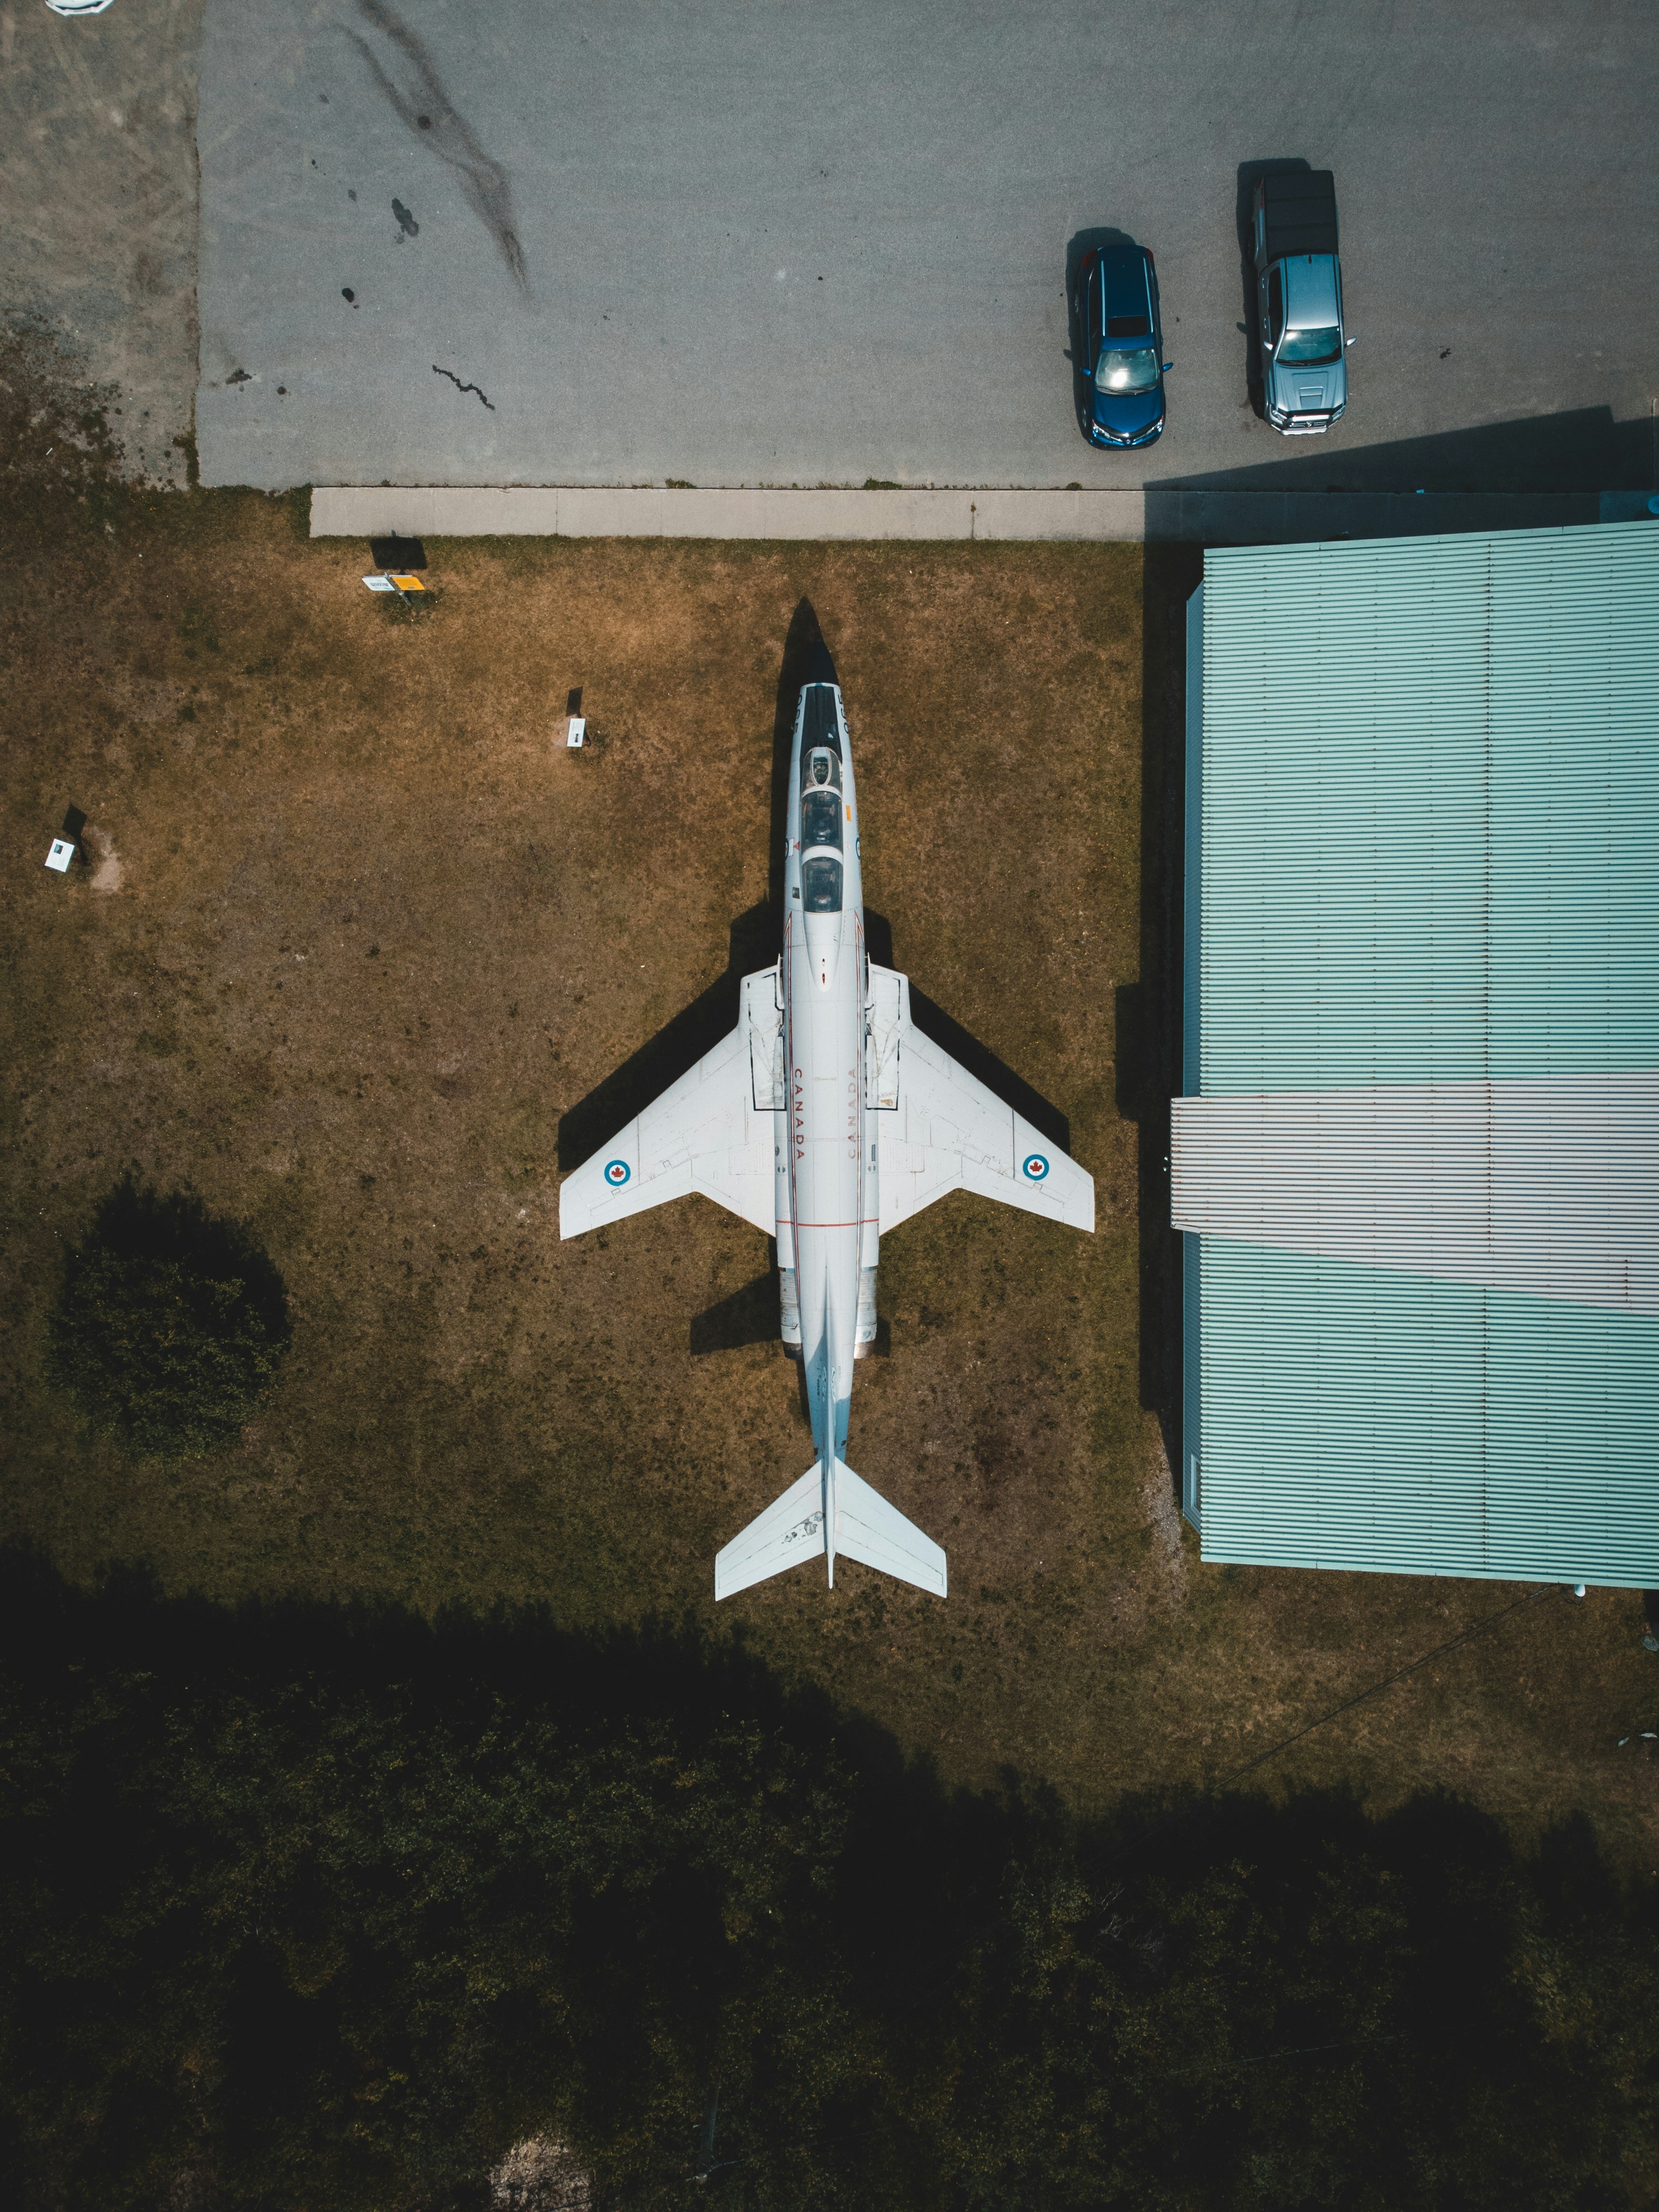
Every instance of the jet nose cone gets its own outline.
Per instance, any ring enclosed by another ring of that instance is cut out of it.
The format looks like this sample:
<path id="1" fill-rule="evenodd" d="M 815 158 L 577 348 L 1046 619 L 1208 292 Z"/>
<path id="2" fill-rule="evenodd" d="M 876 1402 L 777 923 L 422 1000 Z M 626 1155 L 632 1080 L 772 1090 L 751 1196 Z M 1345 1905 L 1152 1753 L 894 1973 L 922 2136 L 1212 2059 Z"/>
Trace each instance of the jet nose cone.
<path id="1" fill-rule="evenodd" d="M 838 678 L 833 659 L 821 636 L 812 647 L 802 679 L 802 686 L 821 684 L 838 685 Z"/>

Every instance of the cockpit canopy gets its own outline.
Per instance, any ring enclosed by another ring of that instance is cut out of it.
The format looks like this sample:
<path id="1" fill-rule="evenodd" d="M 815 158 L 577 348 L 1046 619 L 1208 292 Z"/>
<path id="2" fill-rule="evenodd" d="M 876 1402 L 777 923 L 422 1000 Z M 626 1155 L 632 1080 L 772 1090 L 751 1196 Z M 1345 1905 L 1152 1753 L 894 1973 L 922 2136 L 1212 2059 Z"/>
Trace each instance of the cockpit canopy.
<path id="1" fill-rule="evenodd" d="M 805 858 L 802 866 L 803 907 L 806 913 L 840 913 L 843 902 L 843 871 L 842 860 L 830 854 L 816 854 Z"/>
<path id="2" fill-rule="evenodd" d="M 817 747 L 809 754 L 805 763 L 801 803 L 802 897 L 805 912 L 830 913 L 842 910 L 843 893 L 843 866 L 839 855 L 843 847 L 844 804 L 842 791 L 842 769 L 839 757 L 827 747 Z"/>
<path id="3" fill-rule="evenodd" d="M 842 804 L 837 793 L 812 790 L 803 798 L 801 847 L 805 852 L 822 845 L 839 848 L 842 846 Z"/>

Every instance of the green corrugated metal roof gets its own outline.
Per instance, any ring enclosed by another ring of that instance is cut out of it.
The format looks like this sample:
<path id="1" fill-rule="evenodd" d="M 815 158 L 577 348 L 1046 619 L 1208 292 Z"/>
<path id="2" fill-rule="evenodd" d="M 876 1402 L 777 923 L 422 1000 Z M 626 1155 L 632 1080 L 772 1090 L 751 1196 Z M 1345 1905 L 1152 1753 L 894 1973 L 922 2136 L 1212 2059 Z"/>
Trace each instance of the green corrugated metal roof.
<path id="1" fill-rule="evenodd" d="M 1629 1070 L 1659 1066 L 1659 870 L 1653 865 L 1659 821 L 1659 528 L 1640 524 L 1494 536 L 1210 552 L 1203 600 L 1201 965 L 1195 977 L 1201 1043 L 1186 1088 L 1200 1092 Z"/>
<path id="2" fill-rule="evenodd" d="M 1659 1065 L 1659 526 L 1634 526 L 1208 553 L 1201 603 L 1201 712 L 1189 697 L 1186 1089 L 1203 1095 L 1629 1073 Z M 1186 1420 L 1189 1498 L 1200 1459 L 1204 1551 L 1212 1558 L 1659 1585 L 1659 1321 L 1206 1237 L 1189 1240 Z"/>
<path id="3" fill-rule="evenodd" d="M 1204 1237 L 1199 1248 L 1199 1376 L 1203 1404 L 1202 1540 L 1206 1557 L 1260 1563 L 1659 1587 L 1659 1324 L 1653 1320 Z"/>

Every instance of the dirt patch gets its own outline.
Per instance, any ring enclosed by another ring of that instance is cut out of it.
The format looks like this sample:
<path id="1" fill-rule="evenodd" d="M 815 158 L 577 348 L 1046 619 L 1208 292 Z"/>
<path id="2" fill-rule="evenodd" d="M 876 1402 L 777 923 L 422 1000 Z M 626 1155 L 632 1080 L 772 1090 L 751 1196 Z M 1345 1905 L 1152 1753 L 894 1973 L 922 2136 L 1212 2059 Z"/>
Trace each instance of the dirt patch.
<path id="1" fill-rule="evenodd" d="M 3 917 L 7 1239 L 0 1281 L 5 1528 L 36 1536 L 71 1573 L 143 1556 L 173 1589 L 400 1596 L 423 1607 L 536 1599 L 573 1624 L 690 1610 L 883 1722 L 964 1782 L 1018 1766 L 1084 1805 L 1215 1778 L 1508 1601 L 1486 1586 L 1206 1567 L 1174 1515 L 1157 1422 L 1144 1404 L 1141 1135 L 1120 1103 L 1118 1018 L 1142 971 L 1142 558 L 1138 548 L 485 543 L 433 547 L 434 596 L 419 621 L 395 620 L 362 586 L 363 548 L 305 540 L 291 503 L 228 494 L 132 501 L 11 550 L 3 787 L 13 848 Z M 942 1605 L 848 1565 L 832 1594 L 805 1571 L 713 1607 L 713 1553 L 811 1457 L 795 1370 L 764 1332 L 767 1240 L 700 1200 L 562 1245 L 556 1231 L 560 1149 L 594 1091 L 765 949 L 775 725 L 783 641 L 809 595 L 842 672 L 860 772 L 867 895 L 914 984 L 1063 1115 L 1100 1195 L 1092 1239 L 957 1194 L 884 1240 L 880 1296 L 890 1352 L 860 1369 L 851 1461 L 950 1549 L 954 1595 Z M 40 1379 L 45 1308 L 97 1200 L 129 1165 L 252 1224 L 290 1286 L 296 1336 L 281 1384 L 236 1451 L 164 1470 L 90 1441 Z M 1379 1803 L 1434 1784 L 1462 1788 L 1523 1826 L 1581 1803 L 1626 1856 L 1651 1848 L 1651 1792 L 1617 1738 L 1651 1723 L 1659 1680 L 1633 1597 L 1539 1605 L 1318 1732 L 1256 1778 L 1348 1783 Z M 123 872 L 117 898 L 39 866 L 70 798 L 96 821 Z M 576 685 L 607 746 L 568 751 L 563 702 Z"/>
<path id="2" fill-rule="evenodd" d="M 82 839 L 94 858 L 88 887 L 94 892 L 108 895 L 118 890 L 123 880 L 123 866 L 110 834 L 97 824 L 88 823 Z"/>
<path id="3" fill-rule="evenodd" d="M 148 0 L 140 7 L 117 5 L 98 17 L 64 21 L 33 0 L 13 0 L 0 9 L 0 127 L 4 137 L 7 221 L 0 234 L 0 309 L 50 332 L 88 380 L 108 393 L 107 423 L 126 477 L 140 483 L 184 485 L 192 467 L 197 352 L 197 56 L 204 0 Z"/>
<path id="4" fill-rule="evenodd" d="M 495 2212 L 589 2212 L 592 2201 L 592 2180 L 566 2145 L 549 2137 L 536 2137 L 518 2144 L 490 2176 L 490 2203 Z"/>

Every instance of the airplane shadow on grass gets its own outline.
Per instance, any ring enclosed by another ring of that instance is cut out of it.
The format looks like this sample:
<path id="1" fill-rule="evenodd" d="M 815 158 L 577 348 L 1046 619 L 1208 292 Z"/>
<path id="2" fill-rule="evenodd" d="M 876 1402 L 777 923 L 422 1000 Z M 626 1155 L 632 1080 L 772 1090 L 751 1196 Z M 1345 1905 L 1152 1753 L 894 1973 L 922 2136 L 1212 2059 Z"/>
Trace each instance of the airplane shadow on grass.
<path id="1" fill-rule="evenodd" d="M 774 728 L 769 897 L 737 917 L 731 925 L 727 967 L 720 976 L 560 1119 L 557 1162 L 562 1174 L 580 1165 L 731 1032 L 738 1020 L 741 979 L 776 962 L 781 947 L 782 855 L 796 702 L 811 656 L 822 640 L 815 610 L 805 597 L 797 606 L 786 639 L 778 682 Z M 1066 1117 L 911 981 L 911 1014 L 916 1026 L 1059 1148 L 1070 1152 L 1069 1123 Z M 694 1354 L 779 1339 L 779 1279 L 775 1267 L 690 1322 L 690 1349 Z M 893 932 L 888 919 L 866 907 L 865 921 L 870 958 L 879 965 L 893 966 Z M 884 1323 L 875 1347 L 878 1354 L 888 1347 Z"/>

